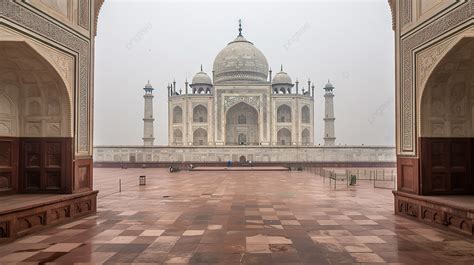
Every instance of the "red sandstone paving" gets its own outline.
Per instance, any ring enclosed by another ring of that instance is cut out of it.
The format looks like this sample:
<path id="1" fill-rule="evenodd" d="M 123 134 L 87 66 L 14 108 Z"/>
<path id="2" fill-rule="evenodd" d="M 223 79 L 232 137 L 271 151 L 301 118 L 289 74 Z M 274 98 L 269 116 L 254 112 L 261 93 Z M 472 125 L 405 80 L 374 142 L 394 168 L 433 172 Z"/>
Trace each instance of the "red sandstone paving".
<path id="1" fill-rule="evenodd" d="M 389 189 L 374 189 L 370 181 L 359 181 L 358 186 L 347 188 L 341 184 L 337 191 L 330 188 L 327 180 L 308 172 L 274 172 L 270 171 L 246 172 L 205 171 L 169 173 L 166 169 L 95 169 L 94 186 L 99 190 L 98 213 L 70 224 L 55 227 L 0 246 L 0 264 L 26 262 L 37 263 L 50 262 L 63 264 L 82 263 L 224 264 L 322 264 L 367 263 L 440 264 L 474 264 L 474 240 L 466 237 L 434 228 L 393 214 L 393 197 Z M 147 175 L 147 186 L 138 186 L 139 175 Z M 118 192 L 120 178 L 122 182 L 122 192 Z"/>

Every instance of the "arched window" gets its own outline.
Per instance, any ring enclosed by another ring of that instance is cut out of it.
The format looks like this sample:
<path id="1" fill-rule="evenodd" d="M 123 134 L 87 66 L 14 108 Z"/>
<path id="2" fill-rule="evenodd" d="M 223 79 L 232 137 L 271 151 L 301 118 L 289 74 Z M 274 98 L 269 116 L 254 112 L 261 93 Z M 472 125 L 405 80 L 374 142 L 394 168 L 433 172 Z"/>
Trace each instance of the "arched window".
<path id="1" fill-rule="evenodd" d="M 281 105 L 277 110 L 277 122 L 283 123 L 287 123 L 292 121 L 291 116 L 291 108 L 287 105 Z"/>
<path id="2" fill-rule="evenodd" d="M 197 105 L 193 110 L 193 122 L 207 122 L 207 114 L 208 116 L 207 108 L 202 105 Z"/>
<path id="3" fill-rule="evenodd" d="M 172 117 L 173 123 L 177 124 L 175 123 L 182 123 L 183 119 L 183 113 L 181 107 L 177 106 L 173 109 L 173 119 Z"/>
<path id="4" fill-rule="evenodd" d="M 302 109 L 301 114 L 301 119 L 302 123 L 310 123 L 310 110 L 308 106 L 304 106 Z"/>

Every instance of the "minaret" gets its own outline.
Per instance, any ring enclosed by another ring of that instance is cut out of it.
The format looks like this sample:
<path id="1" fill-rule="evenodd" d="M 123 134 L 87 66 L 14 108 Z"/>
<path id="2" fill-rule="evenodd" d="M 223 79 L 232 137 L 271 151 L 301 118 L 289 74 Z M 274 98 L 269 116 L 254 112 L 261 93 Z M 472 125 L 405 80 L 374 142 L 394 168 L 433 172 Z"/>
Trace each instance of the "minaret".
<path id="1" fill-rule="evenodd" d="M 144 134 L 142 139 L 143 139 L 144 146 L 153 146 L 154 142 L 154 137 L 153 132 L 154 130 L 153 125 L 154 121 L 153 114 L 153 97 L 154 99 L 153 93 L 152 95 L 154 89 L 152 87 L 149 81 L 148 82 L 143 89 L 144 89 L 145 93 L 144 98 L 144 119 L 143 117 L 144 125 Z"/>
<path id="2" fill-rule="evenodd" d="M 325 96 L 325 115 L 324 120 L 325 124 L 324 143 L 325 146 L 334 146 L 336 137 L 335 136 L 335 126 L 334 107 L 333 100 L 334 96 L 333 92 L 334 88 L 328 79 L 328 83 L 327 83 L 324 88 L 325 92 L 324 98 Z"/>

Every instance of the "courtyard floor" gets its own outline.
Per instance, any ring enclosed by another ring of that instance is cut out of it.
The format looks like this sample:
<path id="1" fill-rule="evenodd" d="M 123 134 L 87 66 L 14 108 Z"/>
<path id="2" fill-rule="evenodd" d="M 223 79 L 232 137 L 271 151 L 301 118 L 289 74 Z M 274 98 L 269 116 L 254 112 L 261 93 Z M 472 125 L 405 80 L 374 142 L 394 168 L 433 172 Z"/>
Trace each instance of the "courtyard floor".
<path id="1" fill-rule="evenodd" d="M 94 187 L 99 190 L 98 213 L 66 225 L 55 227 L 0 246 L 0 263 L 53 263 L 60 264 L 83 263 L 226 264 L 326 264 L 361 263 L 448 264 L 474 264 L 474 240 L 393 215 L 393 197 L 389 189 L 375 189 L 369 181 L 359 182 L 357 186 L 348 188 L 341 184 L 336 191 L 331 189 L 327 180 L 308 172 L 275 172 L 207 171 L 170 173 L 165 169 L 95 169 Z M 147 186 L 138 186 L 138 175 L 147 175 Z M 118 192 L 120 178 L 122 183 L 122 192 Z"/>

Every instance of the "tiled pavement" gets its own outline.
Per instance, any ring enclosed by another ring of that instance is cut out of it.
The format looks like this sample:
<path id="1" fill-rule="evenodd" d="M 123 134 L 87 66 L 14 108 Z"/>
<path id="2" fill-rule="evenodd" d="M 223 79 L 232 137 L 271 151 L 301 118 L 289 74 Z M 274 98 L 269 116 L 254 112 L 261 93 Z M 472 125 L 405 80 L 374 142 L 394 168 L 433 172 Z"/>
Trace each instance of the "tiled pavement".
<path id="1" fill-rule="evenodd" d="M 474 240 L 451 233 L 442 231 L 393 215 L 393 197 L 390 190 L 375 189 L 368 181 L 350 189 L 334 191 L 319 177 L 306 172 L 182 172 L 170 174 L 165 169 L 95 169 L 95 185 L 101 192 L 97 215 L 26 237 L 0 247 L 0 263 L 45 263 L 50 262 L 58 264 L 87 263 L 223 264 L 322 264 L 367 263 L 442 264 L 474 264 Z M 147 174 L 147 185 L 139 188 L 137 176 Z M 118 177 L 123 179 L 122 193 L 114 193 L 118 188 Z"/>

